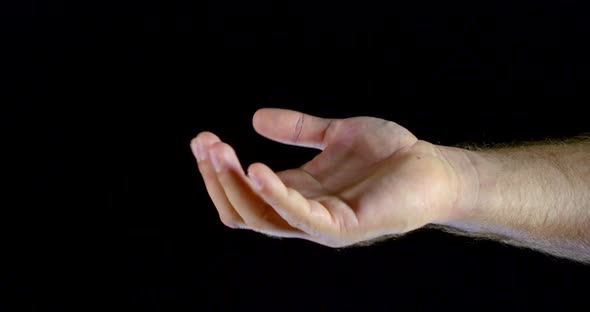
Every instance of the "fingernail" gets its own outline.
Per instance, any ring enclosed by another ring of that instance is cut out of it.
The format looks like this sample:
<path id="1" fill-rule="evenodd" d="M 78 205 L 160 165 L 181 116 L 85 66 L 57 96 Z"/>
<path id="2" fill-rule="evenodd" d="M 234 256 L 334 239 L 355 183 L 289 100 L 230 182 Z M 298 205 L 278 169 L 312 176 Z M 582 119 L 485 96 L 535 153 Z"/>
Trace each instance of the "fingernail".
<path id="1" fill-rule="evenodd" d="M 206 159 L 207 153 L 206 154 L 204 150 L 203 143 L 200 141 L 202 140 L 197 140 L 197 146 L 196 144 L 197 150 L 197 154 L 200 159 L 198 160 L 202 161 Z"/>
<path id="2" fill-rule="evenodd" d="M 201 161 L 206 159 L 206 154 L 204 151 L 202 143 L 200 140 L 195 138 L 191 144 L 193 152 L 198 161 Z"/>
<path id="3" fill-rule="evenodd" d="M 262 183 L 259 178 L 255 175 L 254 175 L 250 172 L 249 171 L 248 175 L 253 184 L 254 188 L 258 191 L 262 189 Z"/>
<path id="4" fill-rule="evenodd" d="M 211 160 L 214 168 L 216 172 L 220 172 L 221 170 L 221 162 L 219 157 L 220 156 L 215 153 L 211 153 Z"/>

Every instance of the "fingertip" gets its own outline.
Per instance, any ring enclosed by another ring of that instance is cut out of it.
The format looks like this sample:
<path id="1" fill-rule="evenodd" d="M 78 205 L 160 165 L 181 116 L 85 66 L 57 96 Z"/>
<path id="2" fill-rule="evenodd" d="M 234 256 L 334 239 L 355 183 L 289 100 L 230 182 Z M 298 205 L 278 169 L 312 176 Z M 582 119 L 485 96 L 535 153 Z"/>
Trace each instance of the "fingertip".
<path id="1" fill-rule="evenodd" d="M 252 124 L 255 130 L 259 132 L 264 130 L 262 128 L 264 125 L 264 116 L 267 111 L 268 113 L 269 108 L 261 108 L 257 110 L 256 110 L 252 117 Z"/>
<path id="2" fill-rule="evenodd" d="M 235 220 L 237 219 L 230 217 L 232 216 L 228 216 L 220 214 L 220 220 L 222 224 L 229 228 L 236 229 L 243 228 L 243 222 L 240 220 Z"/>
<path id="3" fill-rule="evenodd" d="M 216 172 L 220 172 L 224 170 L 224 168 L 231 168 L 243 174 L 243 170 L 234 149 L 228 144 L 224 142 L 220 141 L 214 143 L 208 148 L 209 156 Z"/>
<path id="4" fill-rule="evenodd" d="M 248 175 L 251 181 L 253 182 L 255 190 L 266 200 L 274 203 L 277 199 L 286 195 L 288 193 L 285 185 L 274 171 L 266 165 L 262 163 L 252 163 L 248 169 Z"/>
<path id="5" fill-rule="evenodd" d="M 252 120 L 253 126 L 257 132 L 263 135 L 267 135 L 271 133 L 273 128 L 276 128 L 278 122 L 280 127 L 282 122 L 289 122 L 288 118 L 290 113 L 297 113 L 299 112 L 289 109 L 280 108 L 268 107 L 258 109 L 253 115 Z M 287 118 L 287 120 L 284 119 Z"/>
<path id="6" fill-rule="evenodd" d="M 197 134 L 197 135 L 193 140 L 197 139 L 202 142 L 206 144 L 210 144 L 221 141 L 218 136 L 213 133 L 209 131 L 203 131 Z"/>
<path id="7" fill-rule="evenodd" d="M 202 145 L 197 137 L 196 137 L 191 140 L 190 145 L 191 150 L 196 159 L 199 161 L 203 160 L 203 155 L 205 154 L 202 150 Z"/>
<path id="8" fill-rule="evenodd" d="M 260 163 L 253 163 L 248 167 L 247 172 L 248 177 L 249 177 L 253 184 L 254 188 L 256 191 L 260 191 L 263 189 L 264 185 L 262 174 L 261 170 L 264 170 L 264 165 Z"/>
<path id="9" fill-rule="evenodd" d="M 226 162 L 226 158 L 227 148 L 225 143 L 221 142 L 218 142 L 211 144 L 208 149 L 208 156 L 210 159 L 215 171 L 217 173 L 221 172 L 223 164 Z"/>
<path id="10" fill-rule="evenodd" d="M 207 131 L 203 131 L 199 133 L 195 137 L 191 139 L 190 146 L 193 153 L 195 157 L 199 162 L 204 160 L 208 158 L 208 149 L 211 145 L 221 141 L 218 136 L 217 136 L 211 132 Z"/>
<path id="11" fill-rule="evenodd" d="M 265 179 L 272 171 L 269 167 L 264 164 L 259 162 L 255 162 L 250 165 L 247 170 L 249 176 L 254 176 L 258 179 Z"/>
<path id="12" fill-rule="evenodd" d="M 249 174 L 250 173 L 252 172 L 255 174 L 261 172 L 259 171 L 264 169 L 265 165 L 259 162 L 255 162 L 249 165 L 247 170 Z"/>

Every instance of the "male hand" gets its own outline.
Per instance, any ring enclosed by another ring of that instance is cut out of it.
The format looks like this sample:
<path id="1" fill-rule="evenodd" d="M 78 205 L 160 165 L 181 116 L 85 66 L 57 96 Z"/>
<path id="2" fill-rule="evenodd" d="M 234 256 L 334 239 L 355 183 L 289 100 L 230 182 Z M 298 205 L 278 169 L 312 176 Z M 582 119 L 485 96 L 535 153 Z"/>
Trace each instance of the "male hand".
<path id="1" fill-rule="evenodd" d="M 372 117 L 357 117 L 342 119 L 328 119 L 284 109 L 265 108 L 257 111 L 253 117 L 253 127 L 260 135 L 285 144 L 321 149 L 318 155 L 298 168 L 275 172 L 263 163 L 253 163 L 244 171 L 233 148 L 219 139 L 215 134 L 206 131 L 199 133 L 191 143 L 205 185 L 223 223 L 228 227 L 249 229 L 272 236 L 301 238 L 332 247 L 342 247 L 373 240 L 388 235 L 405 233 L 436 221 L 440 222 L 448 219 L 459 194 L 457 175 L 438 146 L 419 140 L 406 129 L 394 122 Z"/>

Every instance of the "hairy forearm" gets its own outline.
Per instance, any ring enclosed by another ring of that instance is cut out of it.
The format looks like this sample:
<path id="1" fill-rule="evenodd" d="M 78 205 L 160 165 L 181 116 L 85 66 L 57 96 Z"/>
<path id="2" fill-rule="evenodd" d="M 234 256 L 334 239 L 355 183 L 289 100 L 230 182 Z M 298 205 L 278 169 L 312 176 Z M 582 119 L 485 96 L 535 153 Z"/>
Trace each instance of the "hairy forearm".
<path id="1" fill-rule="evenodd" d="M 459 195 L 450 219 L 441 220 L 440 224 L 470 235 L 487 237 L 515 245 L 531 248 L 557 256 L 590 263 L 590 140 L 581 138 L 570 142 L 529 144 L 511 147 L 502 147 L 478 149 L 464 149 L 441 147 L 444 154 L 455 169 L 459 183 Z"/>

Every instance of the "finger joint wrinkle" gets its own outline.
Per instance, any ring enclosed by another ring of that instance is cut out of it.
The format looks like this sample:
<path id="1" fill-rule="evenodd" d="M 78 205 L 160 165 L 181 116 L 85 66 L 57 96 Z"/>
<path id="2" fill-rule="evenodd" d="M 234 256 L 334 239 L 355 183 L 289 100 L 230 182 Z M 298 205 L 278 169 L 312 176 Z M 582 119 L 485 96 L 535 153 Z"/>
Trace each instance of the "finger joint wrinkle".
<path id="1" fill-rule="evenodd" d="M 298 142 L 302 131 L 305 118 L 305 115 L 302 113 L 300 114 L 295 126 L 295 135 L 294 142 L 296 143 Z"/>

